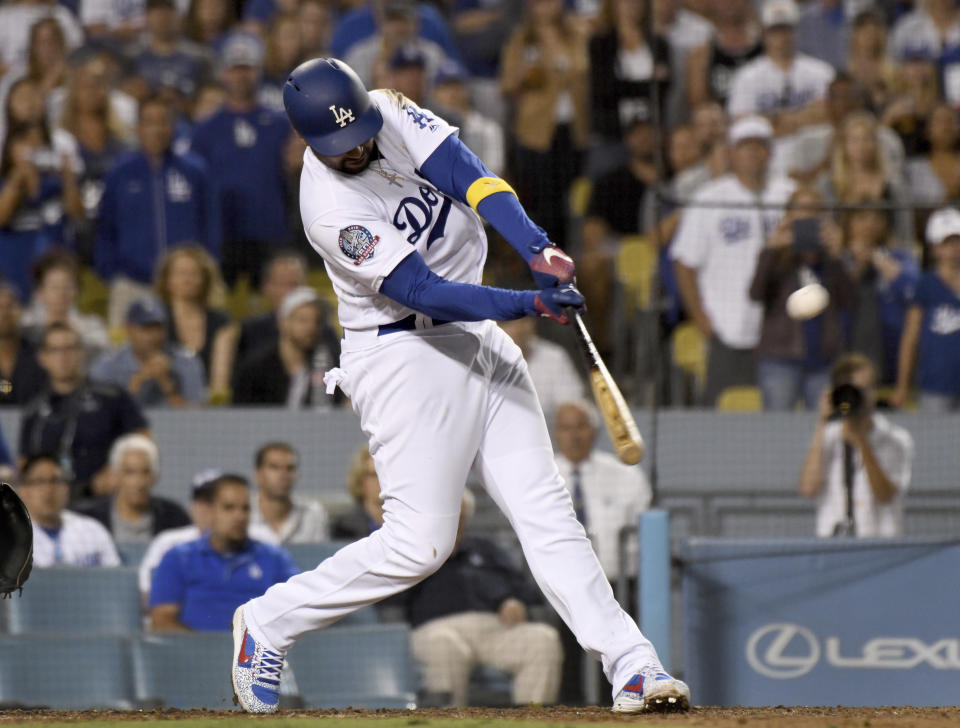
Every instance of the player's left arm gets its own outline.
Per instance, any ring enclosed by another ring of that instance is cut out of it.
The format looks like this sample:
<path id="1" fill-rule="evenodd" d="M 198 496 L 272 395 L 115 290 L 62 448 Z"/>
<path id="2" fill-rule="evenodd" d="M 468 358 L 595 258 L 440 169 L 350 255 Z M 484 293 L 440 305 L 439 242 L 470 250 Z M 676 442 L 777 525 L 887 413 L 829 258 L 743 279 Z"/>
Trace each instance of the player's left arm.
<path id="1" fill-rule="evenodd" d="M 534 223 L 525 212 L 514 190 L 507 182 L 490 171 L 478 157 L 454 134 L 449 134 L 421 165 L 420 169 L 424 176 L 445 194 L 467 204 L 492 225 L 520 254 L 530 267 L 538 287 L 548 288 L 573 282 L 575 274 L 574 262 L 568 255 L 550 242 L 544 230 Z"/>
<path id="2" fill-rule="evenodd" d="M 441 321 L 513 320 L 530 314 L 546 316 L 565 324 L 569 321 L 564 310 L 568 306 L 583 310 L 583 296 L 571 285 L 552 287 L 539 291 L 518 291 L 451 281 L 441 277 L 431 271 L 419 253 L 413 252 L 402 260 L 383 280 L 378 292 L 407 307 Z"/>

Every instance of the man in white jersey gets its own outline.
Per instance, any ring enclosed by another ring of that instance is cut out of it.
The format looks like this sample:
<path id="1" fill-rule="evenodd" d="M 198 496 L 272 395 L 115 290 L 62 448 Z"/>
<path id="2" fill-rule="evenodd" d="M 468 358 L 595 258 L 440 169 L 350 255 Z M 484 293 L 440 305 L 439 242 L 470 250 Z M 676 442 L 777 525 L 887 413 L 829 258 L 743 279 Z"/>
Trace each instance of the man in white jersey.
<path id="1" fill-rule="evenodd" d="M 519 348 L 492 322 L 542 314 L 566 324 L 565 306 L 582 310 L 583 298 L 573 286 L 574 264 L 525 214 L 510 186 L 487 170 L 444 120 L 394 91 L 366 91 L 356 74 L 341 61 L 318 58 L 293 70 L 284 88 L 284 104 L 294 128 L 307 144 L 300 188 L 302 220 L 310 242 L 323 258 L 339 300 L 338 313 L 344 332 L 340 367 L 327 373 L 328 392 L 340 385 L 359 415 L 381 483 L 384 523 L 371 535 L 344 548 L 312 571 L 298 575 L 238 608 L 234 616 L 233 686 L 240 703 L 248 712 L 274 712 L 284 654 L 302 634 L 330 625 L 352 611 L 411 587 L 436 570 L 453 550 L 466 478 L 472 468 L 514 526 L 535 579 L 583 647 L 601 660 L 614 693 L 614 710 L 629 712 L 688 708 L 689 688 L 665 673 L 652 645 L 616 602 L 557 471 L 544 418 Z M 480 286 L 487 246 L 481 214 L 526 258 L 540 291 L 513 291 Z"/>
<path id="2" fill-rule="evenodd" d="M 799 11 L 794 0 L 767 0 L 761 10 L 761 21 L 763 28 L 764 54 L 738 69 L 731 78 L 727 109 L 731 118 L 752 114 L 762 114 L 770 119 L 778 136 L 791 134 L 806 125 L 823 122 L 827 117 L 823 101 L 829 84 L 834 76 L 834 69 L 827 63 L 797 51 L 795 26 L 799 18 Z"/>
<path id="3" fill-rule="evenodd" d="M 712 407 L 723 389 L 730 386 L 755 384 L 755 348 L 759 339 L 763 308 L 748 296 L 759 255 L 766 244 L 767 236 L 779 222 L 784 209 L 770 206 L 785 205 L 795 186 L 789 178 L 767 176 L 773 130 L 769 122 L 761 116 L 749 116 L 735 122 L 728 133 L 732 172 L 700 187 L 683 213 L 671 251 L 679 290 L 685 308 L 693 323 L 708 342 L 706 381 L 704 385 L 703 403 Z"/>
<path id="4" fill-rule="evenodd" d="M 33 564 L 38 568 L 63 566 L 80 567 L 116 567 L 122 564 L 110 533 L 96 519 L 66 510 L 71 488 L 60 464 L 55 457 L 47 454 L 38 454 L 28 458 L 21 468 L 18 491 L 31 517 L 33 528 Z"/>

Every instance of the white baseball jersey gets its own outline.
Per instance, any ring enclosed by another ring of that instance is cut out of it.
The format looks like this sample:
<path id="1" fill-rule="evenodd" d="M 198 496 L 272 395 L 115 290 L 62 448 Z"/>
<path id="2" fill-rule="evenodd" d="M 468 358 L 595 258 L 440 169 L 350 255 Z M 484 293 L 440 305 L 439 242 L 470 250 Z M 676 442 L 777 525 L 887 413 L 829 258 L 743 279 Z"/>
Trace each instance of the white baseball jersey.
<path id="1" fill-rule="evenodd" d="M 703 306 L 719 339 L 728 346 L 741 349 L 753 348 L 758 343 L 763 311 L 762 306 L 749 298 L 749 291 L 759 254 L 766 243 L 766 238 L 781 220 L 783 209 L 762 210 L 745 208 L 698 207 L 696 203 L 785 204 L 794 190 L 795 182 L 783 177 L 771 178 L 760 196 L 742 185 L 732 173 L 701 186 L 693 198 L 691 206 L 684 211 L 672 248 L 672 258 L 697 271 L 699 292 Z"/>
<path id="2" fill-rule="evenodd" d="M 61 529 L 53 536 L 34 522 L 33 526 L 34 544 L 33 548 L 34 566 L 41 568 L 59 566 L 94 567 L 114 567 L 122 564 L 112 538 L 106 528 L 95 519 L 68 511 L 63 511 L 61 515 Z"/>
<path id="3" fill-rule="evenodd" d="M 828 87 L 835 75 L 834 68 L 823 61 L 798 52 L 788 72 L 784 71 L 773 63 L 769 56 L 764 55 L 746 64 L 736 71 L 731 80 L 727 108 L 728 114 L 733 117 L 756 113 L 765 114 L 781 111 L 790 111 L 802 108 L 814 101 L 824 98 Z"/>
<path id="4" fill-rule="evenodd" d="M 383 115 L 383 127 L 374 139 L 382 158 L 373 160 L 368 168 L 357 176 L 341 173 L 324 166 L 309 148 L 305 151 L 300 192 L 300 208 L 305 231 L 311 244 L 323 258 L 339 302 L 338 315 L 342 327 L 351 330 L 367 330 L 408 317 L 413 311 L 378 293 L 381 283 L 404 258 L 416 250 L 435 274 L 456 282 L 479 284 L 488 248 L 481 220 L 469 206 L 442 194 L 417 171 L 445 138 L 459 130 L 395 91 L 379 90 L 370 93 L 371 100 Z"/>

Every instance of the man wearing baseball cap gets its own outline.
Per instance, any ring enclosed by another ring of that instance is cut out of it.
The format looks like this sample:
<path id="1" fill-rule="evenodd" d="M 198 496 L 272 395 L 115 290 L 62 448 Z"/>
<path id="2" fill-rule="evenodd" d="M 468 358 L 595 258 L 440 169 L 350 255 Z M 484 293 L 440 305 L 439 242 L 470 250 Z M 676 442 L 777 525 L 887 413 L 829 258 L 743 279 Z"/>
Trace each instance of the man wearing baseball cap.
<path id="1" fill-rule="evenodd" d="M 786 177 L 767 177 L 773 133 L 771 122 L 761 116 L 746 116 L 734 122 L 727 135 L 731 150 L 731 172 L 702 186 L 683 213 L 672 249 L 678 287 L 686 312 L 707 342 L 707 371 L 702 403 L 712 406 L 723 389 L 731 386 L 755 384 L 754 348 L 758 344 L 763 307 L 749 298 L 749 289 L 759 255 L 766 245 L 767 236 L 778 224 L 783 214 L 782 207 L 756 209 L 748 206 L 757 204 L 778 206 L 785 205 L 794 189 L 794 183 Z"/>
<path id="2" fill-rule="evenodd" d="M 205 161 L 221 194 L 223 244 L 221 266 L 225 281 L 232 286 L 244 273 L 256 287 L 263 265 L 273 252 L 290 241 L 286 204 L 288 191 L 286 187 L 285 153 L 291 134 L 289 123 L 283 114 L 270 109 L 257 101 L 265 50 L 257 37 L 236 31 L 224 41 L 220 57 L 220 80 L 225 91 L 225 103 L 221 109 L 196 126 L 189 149 Z"/>
<path id="3" fill-rule="evenodd" d="M 205 402 L 205 393 L 203 365 L 198 357 L 190 356 L 167 342 L 167 313 L 162 303 L 152 297 L 133 301 L 126 313 L 126 332 L 129 343 L 102 355 L 91 368 L 91 379 L 112 383 L 126 389 L 142 407 L 151 407 L 199 405 Z"/>
<path id="4" fill-rule="evenodd" d="M 799 10 L 794 0 L 766 0 L 761 9 L 761 23 L 763 28 L 764 54 L 736 71 L 731 81 L 727 107 L 728 114 L 733 118 L 749 114 L 762 114 L 772 121 L 776 135 L 791 134 L 802 126 L 823 121 L 825 116 L 822 100 L 835 71 L 829 64 L 796 51 L 795 27 L 799 18 Z"/>
<path id="5" fill-rule="evenodd" d="M 920 411 L 936 413 L 960 411 L 960 211 L 954 208 L 941 208 L 931 215 L 926 230 L 926 237 L 934 263 L 933 269 L 922 273 L 913 292 L 911 303 L 907 311 L 900 347 L 896 390 L 891 401 L 894 406 L 902 407 L 906 403 L 918 352 L 920 357 L 918 373 Z"/>

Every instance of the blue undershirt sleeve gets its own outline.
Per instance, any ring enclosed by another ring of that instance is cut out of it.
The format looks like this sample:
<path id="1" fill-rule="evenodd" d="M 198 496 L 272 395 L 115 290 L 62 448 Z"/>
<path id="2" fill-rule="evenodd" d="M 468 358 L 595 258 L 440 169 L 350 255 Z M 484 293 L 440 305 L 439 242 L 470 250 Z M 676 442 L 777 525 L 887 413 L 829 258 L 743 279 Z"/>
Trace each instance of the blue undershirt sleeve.
<path id="1" fill-rule="evenodd" d="M 441 191 L 459 201 L 469 204 L 467 193 L 473 183 L 481 179 L 498 179 L 460 139 L 451 133 L 421 166 L 421 173 Z M 499 191 L 482 198 L 476 205 L 477 212 L 486 220 L 528 261 L 534 254 L 529 247 L 536 243 L 546 244 L 547 238 L 545 231 L 533 222 L 525 212 L 516 195 L 510 191 Z"/>
<path id="2" fill-rule="evenodd" d="M 402 260 L 384 280 L 380 288 L 380 292 L 398 303 L 435 319 L 447 321 L 513 320 L 536 312 L 534 303 L 537 291 L 516 291 L 450 281 L 432 273 L 419 253 L 413 252 Z"/>

